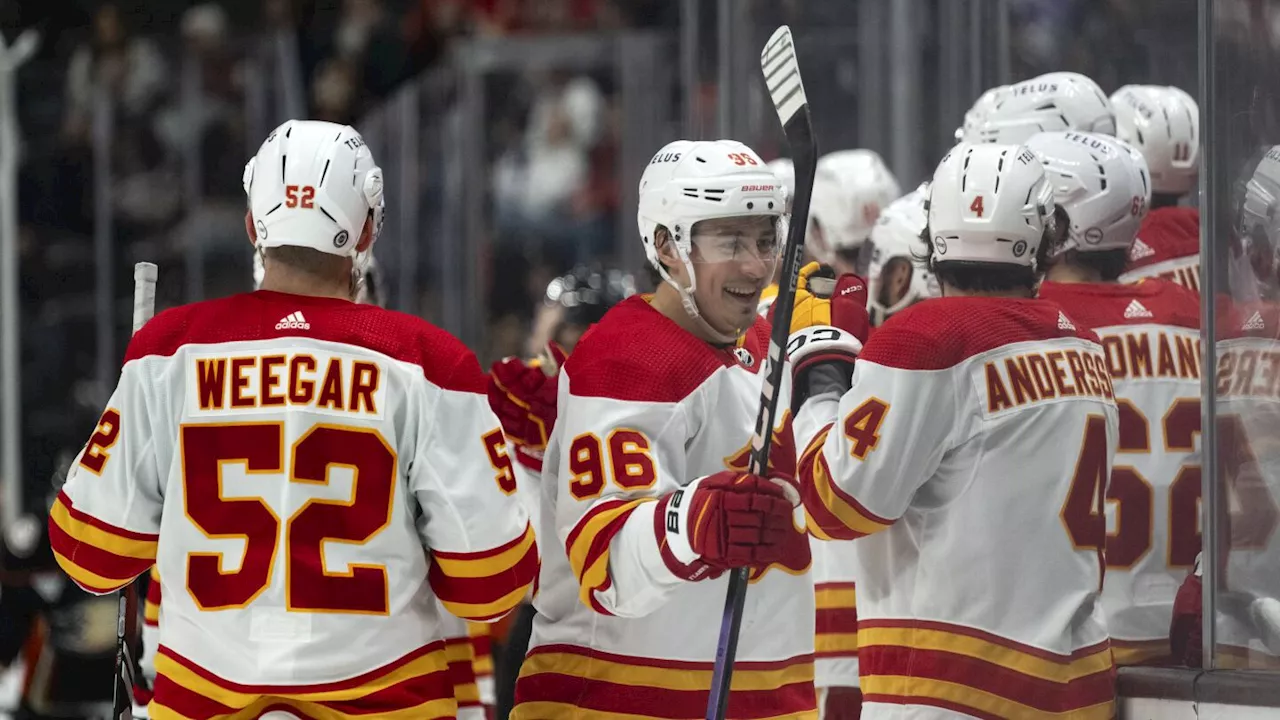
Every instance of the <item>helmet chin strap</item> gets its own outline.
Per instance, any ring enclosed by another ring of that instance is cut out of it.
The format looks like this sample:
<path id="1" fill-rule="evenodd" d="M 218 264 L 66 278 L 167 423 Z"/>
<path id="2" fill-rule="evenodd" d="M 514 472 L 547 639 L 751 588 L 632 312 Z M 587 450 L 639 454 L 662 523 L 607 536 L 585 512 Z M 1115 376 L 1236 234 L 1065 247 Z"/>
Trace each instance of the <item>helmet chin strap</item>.
<path id="1" fill-rule="evenodd" d="M 691 261 L 685 251 L 677 245 L 677 250 L 690 278 L 690 283 L 688 287 L 683 286 L 667 272 L 660 262 L 656 265 L 662 278 L 678 292 L 684 309 L 687 314 L 702 331 L 708 337 L 718 344 L 735 344 L 741 336 L 741 332 L 731 335 L 720 332 L 714 328 L 702 317 L 692 293 L 696 287 L 696 281 Z"/>

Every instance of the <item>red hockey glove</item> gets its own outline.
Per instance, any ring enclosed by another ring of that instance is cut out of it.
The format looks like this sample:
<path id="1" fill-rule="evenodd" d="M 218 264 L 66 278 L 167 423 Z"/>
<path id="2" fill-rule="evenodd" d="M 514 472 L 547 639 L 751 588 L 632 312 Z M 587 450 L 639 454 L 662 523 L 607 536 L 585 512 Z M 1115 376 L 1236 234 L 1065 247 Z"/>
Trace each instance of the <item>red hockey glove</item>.
<path id="1" fill-rule="evenodd" d="M 831 687 L 826 689 L 826 696 L 822 716 L 826 720 L 860 720 L 861 708 L 863 698 L 860 689 L 856 687 Z"/>
<path id="2" fill-rule="evenodd" d="M 1203 664 L 1202 631 L 1202 579 L 1199 573 L 1199 557 L 1195 571 L 1186 578 L 1176 594 L 1170 631 L 1170 648 L 1173 662 L 1190 668 L 1201 668 Z"/>
<path id="3" fill-rule="evenodd" d="M 507 358 L 493 365 L 489 383 L 488 394 L 490 405 L 500 421 L 505 435 L 515 446 L 517 457 L 524 466 L 541 472 L 543 451 L 556 420 L 558 371 L 567 356 L 553 343 L 548 343 L 548 358 L 527 363 L 518 358 Z"/>
<path id="4" fill-rule="evenodd" d="M 775 563 L 802 569 L 810 564 L 809 545 L 804 533 L 793 521 L 793 503 L 779 483 L 763 477 L 731 471 L 722 471 L 699 479 L 661 499 L 655 514 L 655 526 L 663 556 L 672 572 L 684 579 L 694 581 L 717 576 L 726 569 L 747 567 L 764 569 Z"/>

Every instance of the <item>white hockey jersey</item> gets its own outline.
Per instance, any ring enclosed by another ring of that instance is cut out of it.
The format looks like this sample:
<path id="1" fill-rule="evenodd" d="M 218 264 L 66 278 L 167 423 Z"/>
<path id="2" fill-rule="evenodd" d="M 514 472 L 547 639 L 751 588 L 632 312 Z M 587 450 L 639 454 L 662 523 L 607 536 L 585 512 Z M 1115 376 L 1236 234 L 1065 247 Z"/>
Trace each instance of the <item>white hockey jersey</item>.
<path id="1" fill-rule="evenodd" d="M 1082 719 L 1114 717 L 1114 671 L 1099 595 L 1102 578 L 1102 496 L 1116 443 L 1117 416 L 1101 345 L 1054 304 L 1040 299 L 962 298 L 929 299 L 892 317 L 871 336 L 855 367 L 852 388 L 842 398 L 829 393 L 808 399 L 795 420 L 796 439 L 805 443 L 798 470 L 811 530 L 821 536 L 856 540 L 859 656 L 864 719 L 979 717 L 1039 717 L 1058 712 Z"/>
<path id="2" fill-rule="evenodd" d="M 460 618 L 493 620 L 515 607 L 535 578 L 538 561 L 533 532 L 517 499 L 504 439 L 485 397 L 485 380 L 473 355 L 451 336 L 415 318 L 341 300 L 260 291 L 178 308 L 158 315 L 134 337 L 108 408 L 51 510 L 50 537 L 57 559 L 67 573 L 90 592 L 113 592 L 156 563 L 163 594 L 152 717 L 208 718 L 280 703 L 315 713 L 374 713 L 383 718 L 454 717 L 455 709 L 436 601 Z"/>
<path id="3" fill-rule="evenodd" d="M 1234 669 L 1280 669 L 1280 622 L 1274 601 L 1280 597 L 1280 474 L 1280 356 L 1280 304 L 1254 301 L 1220 313 L 1214 384 L 1217 396 L 1218 470 L 1224 507 L 1219 519 L 1223 539 L 1219 561 L 1223 586 L 1219 588 L 1216 657 L 1219 667 Z"/>
<path id="4" fill-rule="evenodd" d="M 514 717 L 523 720 L 562 717 L 703 718 L 705 714 L 728 577 L 687 581 L 679 561 L 658 542 L 656 500 L 699 477 L 730 468 L 745 468 L 761 392 L 769 326 L 760 319 L 737 347 L 717 349 L 690 334 L 650 306 L 646 298 L 637 295 L 618 304 L 583 338 L 565 365 L 559 387 L 558 419 L 546 451 L 543 481 L 543 563 L 530 648 L 517 683 Z M 728 718 L 816 718 L 813 672 L 814 591 L 808 568 L 772 567 L 755 579 L 748 590 L 728 710 Z M 795 449 L 786 416 L 774 436 L 771 465 L 785 476 L 794 472 Z M 782 407 L 786 407 L 790 383 L 780 388 Z"/>
<path id="5" fill-rule="evenodd" d="M 1201 486 L 1198 439 L 1201 427 L 1200 377 L 1199 298 L 1193 292 L 1166 280 L 1151 278 L 1133 285 L 1043 283 L 1039 295 L 1064 307 L 1072 319 L 1097 332 L 1103 344 L 1119 411 L 1119 439 L 1115 464 L 1107 490 L 1107 569 L 1102 599 L 1117 665 L 1169 664 L 1169 634 L 1174 598 L 1200 550 L 1199 509 Z"/>

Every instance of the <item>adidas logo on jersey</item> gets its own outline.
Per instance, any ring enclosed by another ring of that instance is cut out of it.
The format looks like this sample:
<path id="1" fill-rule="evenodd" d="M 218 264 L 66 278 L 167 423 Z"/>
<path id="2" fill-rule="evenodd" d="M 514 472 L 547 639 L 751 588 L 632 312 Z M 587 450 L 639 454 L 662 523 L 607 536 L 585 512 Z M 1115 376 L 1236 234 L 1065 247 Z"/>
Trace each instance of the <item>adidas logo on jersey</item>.
<path id="1" fill-rule="evenodd" d="M 1130 260 L 1140 260 L 1151 256 L 1155 254 L 1155 250 L 1145 243 L 1139 238 L 1135 238 L 1131 246 L 1129 256 Z"/>
<path id="2" fill-rule="evenodd" d="M 1128 319 L 1139 318 L 1150 318 L 1154 315 L 1135 298 L 1126 308 L 1124 314 L 1124 318 Z"/>
<path id="3" fill-rule="evenodd" d="M 300 311 L 289 314 L 283 318 L 276 324 L 275 329 L 279 330 L 294 329 L 310 330 L 311 326 L 305 319 Z"/>
<path id="4" fill-rule="evenodd" d="M 1255 311 L 1241 327 L 1241 330 L 1246 331 L 1256 331 L 1264 329 L 1265 324 L 1260 312 Z"/>
<path id="5" fill-rule="evenodd" d="M 1061 330 L 1068 330 L 1075 331 L 1077 328 L 1064 313 L 1060 311 L 1058 319 L 1058 328 Z"/>

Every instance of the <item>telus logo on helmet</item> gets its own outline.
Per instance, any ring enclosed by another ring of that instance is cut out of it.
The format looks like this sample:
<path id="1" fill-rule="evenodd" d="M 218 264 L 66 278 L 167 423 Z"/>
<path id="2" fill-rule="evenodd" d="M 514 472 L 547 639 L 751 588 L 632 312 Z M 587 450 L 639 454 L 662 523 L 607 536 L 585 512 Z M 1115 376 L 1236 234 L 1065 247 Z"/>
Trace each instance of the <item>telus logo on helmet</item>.
<path id="1" fill-rule="evenodd" d="M 1012 96 L 1025 95 L 1040 92 L 1058 92 L 1058 86 L 1056 83 L 1039 81 L 1030 81 L 1012 86 L 1009 91 Z"/>
<path id="2" fill-rule="evenodd" d="M 678 162 L 683 154 L 679 153 L 664 153 L 660 152 L 651 159 L 650 165 L 671 162 Z"/>
<path id="3" fill-rule="evenodd" d="M 1144 117 L 1144 119 L 1150 120 L 1155 114 L 1146 103 L 1144 103 L 1138 95 L 1132 91 L 1126 91 L 1120 95 L 1120 99 Z"/>

